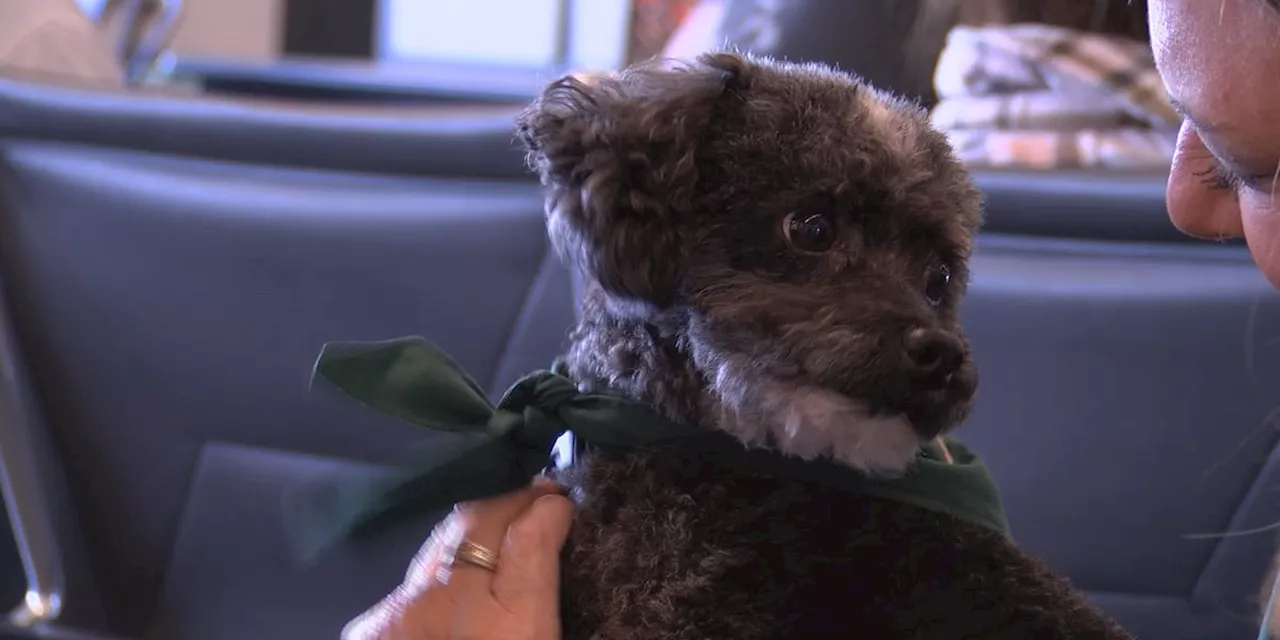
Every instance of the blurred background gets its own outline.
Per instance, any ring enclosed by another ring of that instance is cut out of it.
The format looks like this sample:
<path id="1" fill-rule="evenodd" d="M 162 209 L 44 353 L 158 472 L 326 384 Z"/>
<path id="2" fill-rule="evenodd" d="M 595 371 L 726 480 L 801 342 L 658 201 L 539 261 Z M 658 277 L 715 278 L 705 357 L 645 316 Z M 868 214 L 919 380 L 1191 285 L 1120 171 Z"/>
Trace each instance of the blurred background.
<path id="1" fill-rule="evenodd" d="M 1138 636 L 1168 640 L 1250 640 L 1256 636 L 1262 582 L 1277 545 L 1276 389 L 1280 389 L 1280 303 L 1239 242 L 1203 243 L 1182 236 L 1169 224 L 1162 199 L 1178 118 L 1169 105 L 1146 43 L 1145 1 L 1056 0 L 0 0 L 0 485 L 9 527 L 0 527 L 0 606 L 12 604 L 0 638 L 223 640 L 336 637 L 343 624 L 394 586 L 438 514 L 386 537 L 351 543 L 314 564 L 298 563 L 286 542 L 281 502 L 289 488 L 386 473 L 408 449 L 437 439 L 308 387 L 311 364 L 324 342 L 424 335 L 444 347 L 495 396 L 524 373 L 547 366 L 561 348 L 575 313 L 575 279 L 548 250 L 539 187 L 512 141 L 514 116 L 549 80 L 573 71 L 607 71 L 657 55 L 684 57 L 728 45 L 759 55 L 832 64 L 919 101 L 968 165 L 988 204 L 963 313 L 982 377 L 976 411 L 960 435 L 987 459 L 1002 489 L 1017 542 L 1069 578 Z"/>

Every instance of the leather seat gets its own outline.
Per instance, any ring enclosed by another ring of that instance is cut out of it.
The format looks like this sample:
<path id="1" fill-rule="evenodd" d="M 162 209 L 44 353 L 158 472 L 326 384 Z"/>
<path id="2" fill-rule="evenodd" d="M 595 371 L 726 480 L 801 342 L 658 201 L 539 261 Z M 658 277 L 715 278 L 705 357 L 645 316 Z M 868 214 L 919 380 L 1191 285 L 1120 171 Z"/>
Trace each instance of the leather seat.
<path id="1" fill-rule="evenodd" d="M 314 477 L 375 473 L 424 433 L 321 392 L 307 392 L 311 363 L 324 342 L 421 334 L 438 342 L 495 394 L 524 373 L 550 364 L 573 317 L 569 277 L 548 252 L 538 185 L 525 172 L 511 139 L 513 107 L 469 116 L 456 110 L 347 112 L 58 89 L 0 79 L 0 265 L 21 374 L 14 385 L 34 388 L 36 416 L 22 423 L 30 436 L 46 429 L 60 462 L 82 540 L 59 539 L 68 582 L 76 582 L 76 545 L 83 547 L 88 579 L 68 586 L 63 623 L 129 637 L 204 639 L 336 636 L 340 625 L 395 585 L 432 522 L 369 546 L 351 545 L 314 566 L 297 566 L 286 551 L 279 503 L 283 488 Z M 107 617 L 90 611 L 98 600 Z"/>
<path id="2" fill-rule="evenodd" d="M 509 105 L 482 105 L 403 108 L 346 108 L 305 104 L 283 108 L 282 103 L 148 96 L 142 94 L 75 91 L 9 79 L 0 98 L 0 127 L 33 139 L 134 149 L 151 153 L 193 156 L 214 160 L 291 166 L 296 168 L 414 176 L 477 177 L 526 181 L 531 179 L 513 142 L 513 120 L 520 107 Z"/>
<path id="3" fill-rule="evenodd" d="M 1253 265 L 1244 246 L 1188 242 L 1169 226 L 1163 205 L 1163 176 L 1096 177 L 1046 175 L 1024 180 L 979 173 L 990 200 L 989 222 L 972 262 L 973 281 L 962 311 L 982 376 L 976 410 L 961 434 L 989 461 L 1003 492 L 1016 541 L 1072 580 L 1139 637 L 1204 640 L 1256 638 L 1259 587 L 1276 542 L 1267 527 L 1280 520 L 1280 510 L 1270 493 L 1280 476 L 1276 460 L 1275 389 L 1280 389 L 1280 363 L 1272 337 L 1280 328 L 1280 301 Z"/>

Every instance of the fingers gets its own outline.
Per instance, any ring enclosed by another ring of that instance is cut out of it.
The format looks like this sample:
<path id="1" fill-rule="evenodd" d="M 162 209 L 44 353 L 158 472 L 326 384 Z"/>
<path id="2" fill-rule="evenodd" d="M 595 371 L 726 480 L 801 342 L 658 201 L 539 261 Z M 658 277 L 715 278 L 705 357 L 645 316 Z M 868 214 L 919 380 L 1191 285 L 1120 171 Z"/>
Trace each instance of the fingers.
<path id="1" fill-rule="evenodd" d="M 572 502 L 562 495 L 544 495 L 538 499 L 521 515 L 511 525 L 501 550 L 501 561 L 493 580 L 492 588 L 494 597 L 509 611 L 531 606 L 535 610 L 558 611 L 560 564 L 560 554 L 571 526 L 574 510 Z"/>
<path id="2" fill-rule="evenodd" d="M 421 624 L 408 613 L 411 607 L 417 606 L 412 592 L 406 586 L 402 585 L 373 607 L 348 623 L 340 633 L 341 640 L 391 640 L 395 638 L 409 638 L 414 637 L 409 633 L 414 625 Z M 431 637 L 423 635 L 418 637 Z"/>
<path id="3" fill-rule="evenodd" d="M 558 601 L 558 554 L 571 518 L 571 505 L 560 494 L 564 489 L 548 479 L 538 479 L 531 487 L 501 496 L 461 505 L 437 527 L 410 564 L 404 583 L 381 602 L 349 624 L 342 634 L 343 640 L 387 640 L 397 638 L 419 638 L 453 637 L 459 626 L 493 623 L 483 612 L 495 606 L 492 584 L 497 575 L 505 575 L 511 559 L 528 555 L 530 560 L 516 560 L 508 590 L 518 602 L 550 580 L 552 606 Z M 496 574 L 460 561 L 440 572 L 445 555 L 465 537 L 496 551 L 514 546 L 511 556 L 500 555 Z M 527 614 L 532 619 L 550 618 L 541 625 L 557 623 L 557 615 L 535 616 L 536 610 Z M 507 542 L 509 528 L 520 522 L 513 541 Z M 553 503 L 549 511 L 543 498 L 549 496 Z M 478 616 L 487 620 L 467 622 L 467 618 Z M 438 573 L 447 573 L 447 581 L 438 580 Z"/>
<path id="4" fill-rule="evenodd" d="M 404 582 L 379 602 L 346 625 L 340 635 L 341 640 L 387 640 L 436 637 L 430 634 L 446 633 L 452 624 L 452 605 L 444 595 L 431 588 L 443 555 L 461 535 L 459 516 L 455 513 L 438 524 L 410 563 Z"/>
<path id="5" fill-rule="evenodd" d="M 464 538 L 494 551 L 501 549 L 509 528 L 538 498 L 559 493 L 563 489 L 553 482 L 537 482 L 528 488 L 496 497 L 460 505 L 455 514 L 463 532 L 458 541 Z M 451 592 L 471 594 L 473 589 L 482 588 L 488 593 L 493 574 L 488 570 L 458 561 L 450 567 L 449 580 Z M 499 555 L 499 566 L 505 560 Z"/>
<path id="6" fill-rule="evenodd" d="M 406 575 L 404 585 L 411 587 L 425 587 L 433 579 L 446 550 L 456 545 L 462 534 L 461 523 L 458 522 L 458 516 L 455 512 L 448 517 L 434 528 L 431 534 L 410 563 Z"/>

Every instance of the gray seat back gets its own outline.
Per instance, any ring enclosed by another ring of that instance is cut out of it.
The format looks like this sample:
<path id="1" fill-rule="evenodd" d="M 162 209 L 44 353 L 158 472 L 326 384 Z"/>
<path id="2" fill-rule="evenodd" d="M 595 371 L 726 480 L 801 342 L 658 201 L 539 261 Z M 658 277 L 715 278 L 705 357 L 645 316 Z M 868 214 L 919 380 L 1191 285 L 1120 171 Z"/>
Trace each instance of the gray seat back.
<path id="1" fill-rule="evenodd" d="M 83 530 L 96 590 L 110 615 L 105 628 L 124 635 L 163 638 L 335 637 L 340 625 L 396 582 L 424 531 L 407 532 L 402 543 L 350 549 L 311 568 L 293 564 L 281 536 L 280 495 L 286 486 L 317 476 L 375 472 L 425 434 L 332 396 L 308 391 L 310 365 L 324 342 L 422 334 L 440 343 L 495 393 L 525 372 L 548 365 L 573 318 L 568 277 L 548 252 L 537 185 L 525 173 L 511 140 L 513 109 L 485 113 L 343 114 L 157 97 L 97 94 L 0 81 L 0 267 L 19 350 L 60 456 Z"/>
<path id="2" fill-rule="evenodd" d="M 978 172 L 976 178 L 989 199 L 988 225 L 972 263 L 973 281 L 963 310 L 981 375 L 977 409 L 961 434 L 989 460 L 1004 495 L 1016 541 L 1069 577 L 1140 637 L 1215 640 L 1255 638 L 1258 588 L 1275 545 L 1274 534 L 1250 531 L 1280 521 L 1280 507 L 1268 493 L 1277 481 L 1275 409 L 1280 393 L 1280 358 L 1272 338 L 1280 329 L 1280 300 L 1253 265 L 1244 246 L 1189 242 L 1168 224 L 1163 201 L 1164 176 Z"/>

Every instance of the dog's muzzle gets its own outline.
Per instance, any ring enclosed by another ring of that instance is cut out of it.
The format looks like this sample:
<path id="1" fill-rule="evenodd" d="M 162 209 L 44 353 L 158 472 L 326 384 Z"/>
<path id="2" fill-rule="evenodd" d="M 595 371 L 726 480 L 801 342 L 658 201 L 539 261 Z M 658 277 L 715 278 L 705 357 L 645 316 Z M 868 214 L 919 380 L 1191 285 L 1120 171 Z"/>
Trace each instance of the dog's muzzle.
<path id="1" fill-rule="evenodd" d="M 970 359 L 967 346 L 961 338 L 952 333 L 935 329 L 914 329 L 904 336 L 900 374 L 896 377 L 902 381 L 901 393 L 892 404 L 893 408 L 907 417 L 916 432 L 924 439 L 932 439 L 954 426 L 967 416 L 976 387 L 977 380 L 976 369 Z"/>

